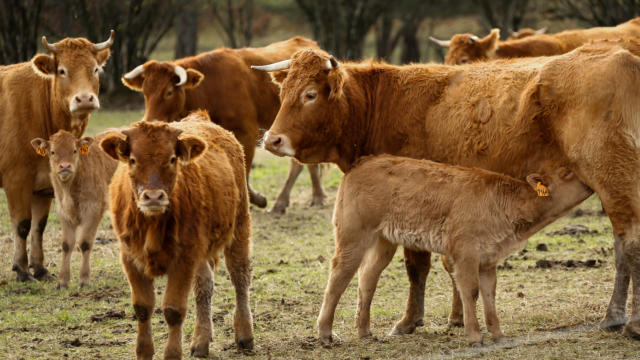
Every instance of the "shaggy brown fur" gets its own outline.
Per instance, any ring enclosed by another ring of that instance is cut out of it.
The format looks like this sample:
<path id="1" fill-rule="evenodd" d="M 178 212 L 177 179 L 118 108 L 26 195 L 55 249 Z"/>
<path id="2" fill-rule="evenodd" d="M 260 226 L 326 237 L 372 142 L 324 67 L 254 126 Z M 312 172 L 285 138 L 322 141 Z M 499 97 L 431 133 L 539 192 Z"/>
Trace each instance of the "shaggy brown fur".
<path id="1" fill-rule="evenodd" d="M 328 53 L 314 50 L 304 50 L 294 54 L 289 70 L 273 74 L 281 83 L 282 106 L 271 129 L 265 135 L 265 148 L 280 155 L 285 151 L 303 163 L 334 162 L 346 173 L 360 156 L 386 153 L 459 165 L 480 167 L 521 179 L 539 169 L 542 161 L 551 160 L 564 163 L 586 184 L 598 194 L 612 223 L 617 246 L 616 284 L 603 326 L 625 324 L 625 307 L 630 275 L 634 280 L 633 317 L 627 322 L 625 334 L 640 334 L 640 194 L 637 190 L 640 186 L 640 108 L 637 101 L 640 95 L 640 43 L 630 40 L 599 42 L 587 45 L 561 56 L 475 63 L 463 66 L 431 65 L 394 66 L 383 64 L 344 64 L 327 70 Z M 429 267 L 429 253 L 414 253 L 409 249 L 406 261 L 412 289 L 405 316 L 395 327 L 395 333 L 411 332 L 423 319 L 424 275 Z M 452 312 L 451 323 L 460 323 L 462 318 L 458 301 Z"/>
<path id="2" fill-rule="evenodd" d="M 263 48 L 219 49 L 198 55 L 169 62 L 149 61 L 143 65 L 144 71 L 132 79 L 122 78 L 123 83 L 133 90 L 143 92 L 145 99 L 145 120 L 176 121 L 193 110 L 204 109 L 208 111 L 213 121 L 233 133 L 244 148 L 247 180 L 250 172 L 256 145 L 261 133 L 261 129 L 268 129 L 272 124 L 280 105 L 277 88 L 266 74 L 250 70 L 249 65 L 261 65 L 287 59 L 296 51 L 303 48 L 318 48 L 316 42 L 302 37 L 295 37 L 288 40 L 275 43 Z M 284 213 L 289 202 L 289 194 L 294 183 L 302 168 L 301 164 L 291 161 L 288 180 L 271 211 L 278 213 Z M 319 178 L 319 168 L 313 164 L 309 169 L 313 186 L 313 198 L 312 205 L 321 205 L 326 197 Z M 268 200 L 249 186 L 250 202 L 264 208 Z M 173 68 L 177 65 L 187 70 L 187 83 L 182 86 L 175 86 L 178 78 Z"/>
<path id="3" fill-rule="evenodd" d="M 360 337 L 370 335 L 370 305 L 380 274 L 392 259 L 398 245 L 407 248 L 444 254 L 451 260 L 457 287 L 461 295 L 464 309 L 465 330 L 469 344 L 482 343 L 482 338 L 475 311 L 477 292 L 482 294 L 487 327 L 495 342 L 502 338 L 495 305 L 496 265 L 510 253 L 524 247 L 527 238 L 591 195 L 593 191 L 583 184 L 568 169 L 557 166 L 545 166 L 544 173 L 527 175 L 527 182 L 484 170 L 459 167 L 427 161 L 384 155 L 366 158 L 344 176 L 337 195 L 334 217 L 336 247 L 328 283 L 318 321 L 320 340 L 330 342 L 335 309 L 341 295 L 355 273 L 359 268 L 357 326 Z M 541 184 L 547 187 L 549 196 L 540 198 L 534 190 Z"/>
<path id="4" fill-rule="evenodd" d="M 164 352 L 164 358 L 181 359 L 182 323 L 186 314 L 188 294 L 193 285 L 197 308 L 196 325 L 191 346 L 192 356 L 207 357 L 212 328 L 210 310 L 213 287 L 211 265 L 215 266 L 220 252 L 224 252 L 226 265 L 236 292 L 236 310 L 234 322 L 236 342 L 239 348 L 253 348 L 252 320 L 249 305 L 249 288 L 251 277 L 250 252 L 250 218 L 242 148 L 232 134 L 211 122 L 206 112 L 197 112 L 179 122 L 169 124 L 143 121 L 133 124 L 129 129 L 106 136 L 101 143 L 102 150 L 120 162 L 110 186 L 110 206 L 114 229 L 120 241 L 122 263 L 131 287 L 133 304 L 137 314 L 149 314 L 153 312 L 155 299 L 153 282 L 156 277 L 167 274 L 168 280 L 162 306 L 169 329 L 169 336 Z M 138 320 L 138 337 L 136 353 L 139 359 L 151 359 L 154 353 L 150 317 L 140 316 Z"/>
<path id="5" fill-rule="evenodd" d="M 51 186 L 48 162 L 31 149 L 30 140 L 37 137 L 47 139 L 59 130 L 71 131 L 77 138 L 84 132 L 91 111 L 98 107 L 99 71 L 110 55 L 109 48 L 97 52 L 93 43 L 81 38 L 73 39 L 67 38 L 54 44 L 56 51 L 50 55 L 38 54 L 29 62 L 0 67 L 0 150 L 2 154 L 0 161 L 1 183 L 6 192 L 14 239 L 13 267 L 19 281 L 34 280 L 28 269 L 32 268 L 35 279 L 52 279 L 43 264 L 42 237 L 51 201 Z M 31 233 L 31 249 L 28 260 L 26 238 Z"/>
<path id="6" fill-rule="evenodd" d="M 478 39 L 471 34 L 455 34 L 451 39 L 448 52 L 445 58 L 445 63 L 453 65 L 489 59 L 523 57 L 545 56 L 563 54 L 591 41 L 596 40 L 628 38 L 640 39 L 640 18 L 636 18 L 614 27 L 598 27 L 583 29 L 569 30 L 553 34 L 542 34 L 530 36 L 522 39 L 499 41 L 499 29 L 493 29 L 487 37 Z"/>
<path id="7" fill-rule="evenodd" d="M 48 155 L 51 172 L 50 178 L 53 185 L 56 202 L 56 211 L 62 227 L 62 263 L 59 277 L 58 288 L 68 288 L 70 273 L 70 259 L 77 240 L 82 253 L 83 258 L 80 270 L 79 288 L 89 284 L 90 270 L 90 255 L 97 229 L 108 206 L 108 185 L 117 166 L 117 162 L 105 154 L 99 147 L 99 142 L 104 135 L 99 135 L 94 138 L 86 137 L 78 140 L 73 134 L 64 130 L 60 130 L 52 136 L 49 141 L 39 138 L 33 139 L 31 143 L 37 153 Z"/>

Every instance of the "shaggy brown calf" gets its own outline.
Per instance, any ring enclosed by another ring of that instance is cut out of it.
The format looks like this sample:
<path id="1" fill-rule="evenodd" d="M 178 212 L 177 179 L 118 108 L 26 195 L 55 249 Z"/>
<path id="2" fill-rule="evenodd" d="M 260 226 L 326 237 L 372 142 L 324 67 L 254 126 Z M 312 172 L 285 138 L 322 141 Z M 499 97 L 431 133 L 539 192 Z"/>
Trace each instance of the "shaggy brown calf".
<path id="1" fill-rule="evenodd" d="M 59 276 L 58 288 L 68 288 L 70 273 L 70 259 L 77 240 L 80 244 L 83 259 L 80 271 L 79 288 L 88 285 L 90 273 L 90 255 L 97 230 L 108 203 L 108 186 L 111 178 L 117 166 L 117 162 L 106 155 L 99 147 L 100 135 L 94 139 L 89 137 L 78 139 L 68 131 L 60 130 L 51 137 L 49 141 L 39 138 L 32 139 L 31 144 L 39 155 L 49 157 L 49 164 L 51 169 L 50 176 L 56 200 L 56 211 L 61 223 L 62 231 L 62 247 L 63 253 L 62 264 Z"/>
<path id="2" fill-rule="evenodd" d="M 502 58 L 527 57 L 556 55 L 563 54 L 594 40 L 614 40 L 622 38 L 631 38 L 640 39 L 640 18 L 636 18 L 614 27 L 598 27 L 583 29 L 569 30 L 553 34 L 540 34 L 514 40 L 500 41 L 499 29 L 493 29 L 489 35 L 483 38 L 470 34 L 456 34 L 448 41 L 443 41 L 432 38 L 430 39 L 441 46 L 450 48 L 445 58 L 445 63 L 450 65 L 461 64 L 482 60 Z"/>
<path id="3" fill-rule="evenodd" d="M 53 279 L 43 264 L 42 236 L 46 225 L 53 193 L 49 175 L 50 169 L 47 161 L 32 151 L 30 141 L 37 137 L 48 138 L 59 130 L 66 130 L 79 137 L 83 134 L 92 111 L 99 108 L 99 73 L 110 55 L 110 47 L 115 39 L 113 30 L 109 39 L 103 43 L 94 44 L 83 38 L 66 38 L 54 44 L 49 44 L 43 36 L 42 43 L 50 54 L 37 54 L 31 61 L 0 67 L 0 147 L 2 151 L 0 158 L 0 181 L 6 193 L 14 241 L 13 268 L 19 281 Z M 27 238 L 30 233 L 32 246 L 28 257 L 27 251 Z M 33 268 L 33 276 L 29 273 L 29 268 Z"/>
<path id="4" fill-rule="evenodd" d="M 180 359 L 182 355 L 182 324 L 186 314 L 188 294 L 193 285 L 197 310 L 191 352 L 192 356 L 207 357 L 212 336 L 212 325 L 210 312 L 213 285 L 211 265 L 215 268 L 220 252 L 224 252 L 225 262 L 236 292 L 236 310 L 234 320 L 235 339 L 239 348 L 251 349 L 253 345 L 252 320 L 249 305 L 249 288 L 251 277 L 250 252 L 250 217 L 242 147 L 231 133 L 212 123 L 205 112 L 197 112 L 177 123 L 148 122 L 142 121 L 134 124 L 128 129 L 108 135 L 101 142 L 102 149 L 111 157 L 121 161 L 110 186 L 110 205 L 114 230 L 120 241 L 122 263 L 131 287 L 133 304 L 138 322 L 138 335 L 136 351 L 138 359 L 153 359 L 154 347 L 151 332 L 151 318 L 155 304 L 154 278 L 166 274 L 168 279 L 162 307 L 169 330 L 168 340 L 164 352 L 165 359 Z"/>
<path id="5" fill-rule="evenodd" d="M 145 100 L 145 120 L 177 121 L 192 111 L 200 109 L 208 110 L 213 122 L 232 132 L 243 146 L 247 179 L 251 170 L 256 145 L 260 137 L 261 131 L 270 127 L 280 106 L 277 86 L 272 83 L 268 75 L 250 70 L 249 65 L 266 64 L 288 58 L 296 51 L 305 48 L 319 48 L 315 42 L 300 36 L 259 48 L 228 49 L 224 48 L 214 50 L 191 57 L 162 62 L 151 60 L 139 66 L 123 76 L 122 81 L 129 88 L 143 93 Z M 292 160 L 287 182 L 270 212 L 284 213 L 288 205 L 290 191 L 302 169 L 302 165 Z M 308 169 L 312 179 L 313 191 L 312 205 L 321 205 L 326 195 L 321 185 L 318 165 L 309 165 Z M 265 197 L 253 189 L 248 182 L 250 202 L 260 207 L 264 207 L 268 204 Z"/>
<path id="6" fill-rule="evenodd" d="M 338 301 L 356 271 L 359 271 L 357 325 L 360 337 L 370 335 L 370 305 L 380 274 L 392 259 L 398 245 L 408 248 L 445 254 L 453 266 L 455 280 L 463 302 L 465 330 L 469 344 L 481 343 L 482 339 L 475 308 L 478 291 L 482 294 L 486 324 L 495 342 L 503 337 L 495 308 L 496 264 L 509 254 L 523 247 L 530 236 L 565 213 L 594 192 L 566 168 L 547 166 L 544 173 L 527 175 L 526 182 L 508 176 L 480 169 L 459 167 L 422 160 L 383 155 L 375 157 L 366 157 L 352 170 L 344 176 L 338 192 L 334 214 L 336 247 L 328 283 L 318 321 L 320 339 L 324 342 L 331 341 L 334 313 Z M 534 189 L 546 192 L 538 195 Z"/>

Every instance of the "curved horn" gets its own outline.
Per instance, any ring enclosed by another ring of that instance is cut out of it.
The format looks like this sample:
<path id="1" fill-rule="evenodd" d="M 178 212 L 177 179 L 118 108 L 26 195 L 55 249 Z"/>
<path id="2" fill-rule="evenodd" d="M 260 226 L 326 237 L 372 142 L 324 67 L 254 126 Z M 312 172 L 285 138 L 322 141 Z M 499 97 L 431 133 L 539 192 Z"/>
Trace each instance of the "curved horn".
<path id="1" fill-rule="evenodd" d="M 283 70 L 289 69 L 291 65 L 291 59 L 287 59 L 282 61 L 266 65 L 257 66 L 252 64 L 251 68 L 255 70 L 263 71 L 268 72 Z"/>
<path id="2" fill-rule="evenodd" d="M 187 75 L 186 70 L 182 67 L 178 65 L 175 65 L 174 68 L 175 73 L 179 78 L 179 80 L 177 84 L 176 82 L 176 86 L 181 86 L 185 84 L 187 80 Z"/>
<path id="3" fill-rule="evenodd" d="M 509 30 L 510 34 L 512 37 L 516 38 L 520 35 L 519 34 L 517 31 Z"/>
<path id="4" fill-rule="evenodd" d="M 429 39 L 436 44 L 442 47 L 446 47 L 446 48 L 450 47 L 450 45 L 451 41 L 449 40 L 446 41 L 437 39 L 437 38 L 430 36 L 429 35 Z"/>
<path id="5" fill-rule="evenodd" d="M 96 44 L 94 44 L 94 47 L 95 51 L 100 51 L 110 47 L 113 44 L 114 40 L 115 31 L 114 30 L 110 30 L 110 34 L 109 39 L 103 42 Z"/>
<path id="6" fill-rule="evenodd" d="M 535 31 L 536 34 L 545 34 L 547 30 L 547 27 L 542 27 L 544 28 L 541 28 Z"/>
<path id="7" fill-rule="evenodd" d="M 46 39 L 46 36 L 42 36 L 42 44 L 45 49 L 54 54 L 56 51 L 56 46 L 53 44 L 49 44 Z"/>
<path id="8" fill-rule="evenodd" d="M 339 67 L 340 65 L 338 61 L 337 61 L 332 55 L 328 61 L 327 59 L 326 65 L 327 69 L 335 69 Z"/>
<path id="9" fill-rule="evenodd" d="M 135 78 L 141 74 L 144 70 L 143 65 L 140 65 L 138 66 L 128 73 L 127 72 L 124 76 L 125 79 L 129 80 Z"/>

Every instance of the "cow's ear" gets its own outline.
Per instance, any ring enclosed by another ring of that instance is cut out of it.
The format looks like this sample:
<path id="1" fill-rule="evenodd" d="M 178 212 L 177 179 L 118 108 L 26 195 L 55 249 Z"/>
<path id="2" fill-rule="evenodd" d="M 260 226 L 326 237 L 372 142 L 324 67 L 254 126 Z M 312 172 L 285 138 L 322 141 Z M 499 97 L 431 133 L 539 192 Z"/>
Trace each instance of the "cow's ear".
<path id="1" fill-rule="evenodd" d="M 201 83 L 204 78 L 204 74 L 194 69 L 188 69 L 186 70 L 187 76 L 187 80 L 185 84 L 183 85 L 185 89 L 189 89 L 197 87 Z"/>
<path id="2" fill-rule="evenodd" d="M 90 137 L 85 137 L 79 140 L 77 145 L 79 149 L 80 154 L 84 155 L 89 153 L 91 144 L 93 143 L 94 139 Z"/>
<path id="3" fill-rule="evenodd" d="M 196 136 L 179 136 L 177 141 L 176 154 L 182 164 L 185 165 L 194 160 L 202 154 L 206 149 L 206 143 L 200 138 Z"/>
<path id="4" fill-rule="evenodd" d="M 271 78 L 274 83 L 280 87 L 286 78 L 288 74 L 288 70 L 282 70 L 280 71 L 270 72 Z"/>
<path id="5" fill-rule="evenodd" d="M 532 173 L 534 174 L 529 174 L 526 178 L 527 183 L 533 188 L 533 190 L 537 192 L 538 196 L 545 197 L 550 195 L 549 191 L 548 186 L 549 185 L 541 175 L 536 173 Z"/>
<path id="6" fill-rule="evenodd" d="M 48 141 L 41 138 L 35 138 L 31 140 L 31 144 L 34 149 L 38 155 L 45 157 L 47 155 L 47 151 L 49 147 L 49 143 Z"/>
<path id="7" fill-rule="evenodd" d="M 482 45 L 485 50 L 485 55 L 490 58 L 494 56 L 499 44 L 500 34 L 500 28 L 495 28 L 491 30 L 490 34 L 481 40 Z"/>
<path id="8" fill-rule="evenodd" d="M 141 71 L 137 76 L 130 78 L 126 78 L 129 73 L 124 75 L 121 79 L 122 83 L 126 86 L 132 90 L 137 91 L 142 91 L 142 88 L 144 80 L 144 71 Z"/>
<path id="9" fill-rule="evenodd" d="M 32 67 L 37 74 L 44 76 L 53 76 L 56 72 L 55 61 L 53 57 L 49 55 L 43 54 L 37 54 L 32 60 Z"/>
<path id="10" fill-rule="evenodd" d="M 98 52 L 96 55 L 96 59 L 100 67 L 104 66 L 104 65 L 108 59 L 110 57 L 111 53 L 109 48 L 108 48 Z"/>
<path id="11" fill-rule="evenodd" d="M 100 148 L 108 155 L 113 159 L 122 161 L 127 162 L 129 158 L 130 152 L 129 144 L 126 136 L 120 132 L 114 132 L 104 137 L 100 143 Z"/>

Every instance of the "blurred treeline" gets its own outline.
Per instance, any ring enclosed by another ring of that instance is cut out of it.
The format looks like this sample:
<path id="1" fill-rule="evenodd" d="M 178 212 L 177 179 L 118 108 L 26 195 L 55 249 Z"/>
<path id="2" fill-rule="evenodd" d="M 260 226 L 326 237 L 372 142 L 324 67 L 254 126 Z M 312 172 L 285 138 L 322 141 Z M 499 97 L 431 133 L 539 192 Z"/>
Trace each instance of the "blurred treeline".
<path id="1" fill-rule="evenodd" d="M 116 39 L 112 49 L 112 56 L 105 70 L 104 87 L 111 94 L 122 90 L 119 79 L 123 73 L 152 58 L 165 60 L 192 55 L 221 46 L 237 47 L 260 46 L 296 35 L 308 36 L 318 41 L 321 47 L 341 59 L 356 59 L 372 57 L 396 63 L 442 60 L 443 51 L 427 41 L 428 35 L 446 39 L 455 33 L 472 32 L 484 37 L 491 28 L 499 27 L 503 38 L 523 27 L 539 28 L 544 26 L 553 32 L 575 27 L 612 26 L 639 15 L 640 0 L 235 0 L 128 0 L 124 1 L 102 0 L 1 0 L 0 5 L 0 64 L 5 65 L 29 60 L 38 50 L 42 34 L 51 42 L 70 36 L 83 36 L 94 42 L 105 41 L 110 29 L 116 30 Z"/>

